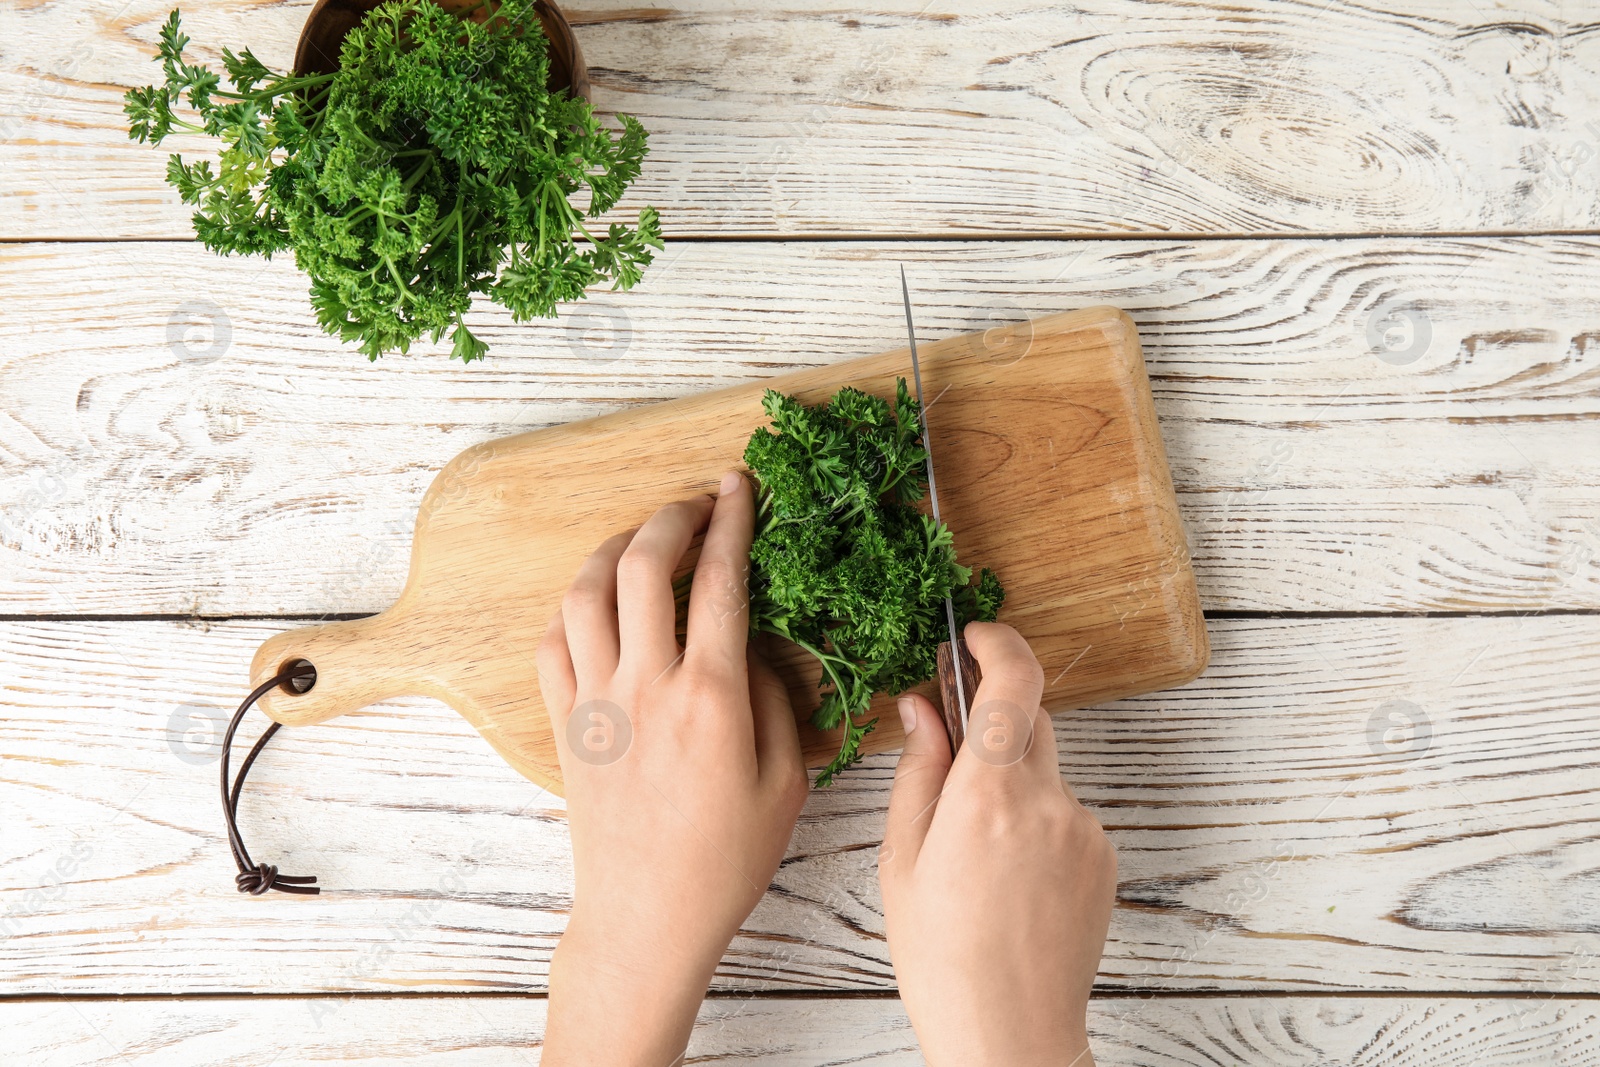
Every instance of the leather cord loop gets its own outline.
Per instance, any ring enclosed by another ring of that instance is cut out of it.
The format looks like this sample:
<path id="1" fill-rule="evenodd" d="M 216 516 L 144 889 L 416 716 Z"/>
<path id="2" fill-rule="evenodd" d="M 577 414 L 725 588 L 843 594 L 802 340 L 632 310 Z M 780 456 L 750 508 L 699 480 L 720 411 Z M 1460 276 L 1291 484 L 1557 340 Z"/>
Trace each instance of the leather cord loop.
<path id="1" fill-rule="evenodd" d="M 257 687 L 242 703 L 231 720 L 223 739 L 220 771 L 221 795 L 230 846 L 239 872 L 235 881 L 239 892 L 259 896 L 270 890 L 305 895 L 319 894 L 315 876 L 292 876 L 280 874 L 276 866 L 254 862 L 244 844 L 237 825 L 237 808 L 241 791 L 249 770 L 267 743 L 282 725 L 274 721 L 256 742 L 242 763 L 230 789 L 230 753 L 234 737 L 245 715 L 258 700 L 275 687 L 288 686 L 296 692 L 306 692 L 315 683 L 316 669 L 308 662 L 300 659 L 288 665 L 276 676 Z"/>

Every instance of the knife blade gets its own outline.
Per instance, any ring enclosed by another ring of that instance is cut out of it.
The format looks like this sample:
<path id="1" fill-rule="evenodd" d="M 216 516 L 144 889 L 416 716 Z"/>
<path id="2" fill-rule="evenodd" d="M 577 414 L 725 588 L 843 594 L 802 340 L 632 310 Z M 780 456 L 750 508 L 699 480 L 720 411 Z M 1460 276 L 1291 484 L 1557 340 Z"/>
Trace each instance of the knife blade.
<path id="1" fill-rule="evenodd" d="M 949 640 L 941 643 L 938 652 L 938 675 L 943 706 L 942 710 L 953 756 L 958 753 L 967 733 L 969 717 L 968 694 L 976 689 L 976 664 L 958 630 L 953 600 L 947 595 L 944 604 Z M 904 264 L 899 267 L 915 392 L 921 418 L 922 438 L 932 518 L 942 523 L 931 444 L 929 413 L 924 398 L 912 311 Z"/>

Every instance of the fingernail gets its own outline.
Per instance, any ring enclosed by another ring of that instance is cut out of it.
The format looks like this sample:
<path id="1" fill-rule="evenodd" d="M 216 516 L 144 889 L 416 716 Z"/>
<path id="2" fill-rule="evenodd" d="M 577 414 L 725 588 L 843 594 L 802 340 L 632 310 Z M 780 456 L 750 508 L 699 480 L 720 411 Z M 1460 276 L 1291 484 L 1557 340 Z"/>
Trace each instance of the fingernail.
<path id="1" fill-rule="evenodd" d="M 743 483 L 743 477 L 738 472 L 730 471 L 724 475 L 719 488 L 719 495 L 725 496 L 734 493 Z"/>
<path id="2" fill-rule="evenodd" d="M 907 735 L 913 732 L 917 724 L 917 714 L 914 702 L 909 696 L 903 696 L 897 701 L 897 706 L 903 725 L 903 732 Z"/>

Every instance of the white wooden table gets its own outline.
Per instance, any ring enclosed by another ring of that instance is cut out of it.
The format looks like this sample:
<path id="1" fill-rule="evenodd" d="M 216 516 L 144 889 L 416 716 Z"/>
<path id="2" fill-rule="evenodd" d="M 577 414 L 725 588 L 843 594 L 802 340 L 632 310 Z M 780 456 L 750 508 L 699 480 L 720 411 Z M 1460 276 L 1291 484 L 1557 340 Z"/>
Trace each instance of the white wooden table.
<path id="1" fill-rule="evenodd" d="M 281 735 L 255 772 L 241 814 L 254 850 L 331 888 L 317 899 L 239 897 L 216 805 L 217 736 L 260 639 L 308 620 L 377 611 L 401 588 L 411 519 L 433 471 L 469 443 L 900 345 L 896 263 L 907 263 L 928 337 L 1105 301 L 1138 320 L 1213 635 L 1213 666 L 1189 687 L 1059 717 L 1061 762 L 1120 849 L 1121 890 L 1091 1022 L 1102 1065 L 1600 1064 L 1600 19 L 1579 0 L 1259 0 L 1210 5 L 1105 0 L 804 9 L 715 0 L 657 9 L 601 0 L 572 9 L 602 110 L 636 113 L 651 130 L 652 156 L 625 210 L 659 206 L 670 246 L 633 294 L 600 293 L 556 324 L 517 325 L 491 308 L 474 315 L 494 356 L 468 368 L 431 349 L 372 365 L 318 332 L 292 263 L 217 259 L 196 246 L 156 150 L 126 141 L 119 96 L 157 73 L 148 56 L 169 0 L 0 3 L 0 918 L 0 1060 L 7 1064 L 536 1063 L 548 961 L 571 898 L 570 851 L 560 803 L 513 774 L 453 712 L 418 699 Z M 809 803 L 778 879 L 724 959 L 690 1051 L 695 1063 L 920 1064 L 894 992 L 874 871 L 893 759 L 879 756 Z M 286 65 L 309 2 L 218 0 L 185 14 L 191 36 Z"/>

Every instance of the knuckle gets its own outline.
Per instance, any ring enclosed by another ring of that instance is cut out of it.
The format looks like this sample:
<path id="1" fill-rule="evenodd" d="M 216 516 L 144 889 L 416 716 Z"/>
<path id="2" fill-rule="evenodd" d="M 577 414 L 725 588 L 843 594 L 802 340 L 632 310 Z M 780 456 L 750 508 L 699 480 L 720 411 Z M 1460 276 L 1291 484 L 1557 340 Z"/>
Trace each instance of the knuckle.
<path id="1" fill-rule="evenodd" d="M 1052 805 L 1041 813 L 1038 829 L 1040 839 L 1071 848 L 1076 840 L 1078 832 L 1076 821 L 1071 813 Z"/>
<path id="2" fill-rule="evenodd" d="M 603 596 L 600 589 L 586 582 L 578 582 L 571 585 L 563 596 L 562 605 L 563 614 L 570 618 L 581 616 L 594 609 L 602 607 Z"/>
<path id="3" fill-rule="evenodd" d="M 1074 803 L 1064 797 L 1058 798 L 1052 797 L 1050 802 L 1037 805 L 1038 822 L 1037 831 L 1042 839 L 1067 855 L 1092 857 L 1105 841 L 1104 835 L 1098 824 Z"/>
<path id="4" fill-rule="evenodd" d="M 1027 662 L 1037 666 L 1037 662 L 1028 643 L 1014 628 L 1002 623 L 973 623 L 968 626 L 969 644 L 975 643 L 978 647 L 973 649 L 974 653 L 1000 664 L 1006 664 Z"/>
<path id="5" fill-rule="evenodd" d="M 1047 806 L 1041 805 L 1040 817 L 1043 824 L 1043 831 L 1053 840 L 1069 839 L 1077 831 L 1076 818 L 1070 806 L 1051 804 Z"/>
<path id="6" fill-rule="evenodd" d="M 752 671 L 749 676 L 752 693 L 760 700 L 772 703 L 792 712 L 792 701 L 788 687 L 779 676 L 774 673 L 761 671 Z"/>
<path id="7" fill-rule="evenodd" d="M 1097 817 L 1088 809 L 1078 805 L 1080 816 L 1094 832 L 1104 838 L 1105 834 L 1103 825 Z"/>
<path id="8" fill-rule="evenodd" d="M 916 776 L 935 772 L 937 765 L 936 757 L 929 752 L 916 750 L 908 746 L 902 752 L 897 763 L 892 780 L 897 784 L 904 780 L 909 780 Z"/>
<path id="9" fill-rule="evenodd" d="M 782 786 L 782 798 L 786 811 L 797 814 L 809 797 L 810 785 L 809 777 L 804 767 L 798 761 L 783 775 Z"/>
<path id="10" fill-rule="evenodd" d="M 1013 685 L 1033 689 L 1042 689 L 1044 681 L 1044 673 L 1041 665 L 1031 654 L 1025 657 L 1018 657 L 1001 668 L 1003 676 Z"/>
<path id="11" fill-rule="evenodd" d="M 558 647 L 553 635 L 547 633 L 536 646 L 535 655 L 536 662 L 542 673 L 559 665 L 560 659 Z"/>
<path id="12" fill-rule="evenodd" d="M 703 505 L 696 499 L 685 499 L 671 502 L 659 508 L 650 521 L 650 525 L 655 526 L 693 525 Z"/>
<path id="13" fill-rule="evenodd" d="M 658 574 L 661 567 L 659 556 L 649 543 L 642 544 L 636 540 L 620 557 L 617 566 L 617 574 L 620 583 L 630 585 L 652 581 Z"/>
<path id="14" fill-rule="evenodd" d="M 719 672 L 706 668 L 700 661 L 692 662 L 685 661 L 679 681 L 683 698 L 690 708 L 697 710 L 713 707 L 725 700 L 729 688 L 725 677 Z"/>
<path id="15" fill-rule="evenodd" d="M 682 678 L 689 691 L 702 701 L 726 700 L 735 691 L 744 696 L 752 691 L 749 679 L 737 686 L 735 681 L 745 673 L 743 648 L 736 657 L 718 641 L 694 640 L 687 643 L 683 655 Z"/>
<path id="16" fill-rule="evenodd" d="M 1036 661 L 1031 660 L 1018 660 L 997 664 L 992 661 L 982 665 L 981 691 L 985 694 L 984 699 L 1007 699 L 1021 702 L 1023 706 L 1021 710 L 1026 711 L 1028 702 L 1042 691 L 1044 683 L 1043 671 Z"/>
<path id="17" fill-rule="evenodd" d="M 1000 802 L 996 803 L 982 803 L 980 811 L 976 816 L 977 828 L 986 839 L 993 841 L 1003 841 L 1027 832 L 1033 820 L 1012 804 Z"/>
<path id="18" fill-rule="evenodd" d="M 936 783 L 943 783 L 948 778 L 949 768 L 931 755 L 907 750 L 902 752 L 894 772 L 891 788 L 891 805 L 895 802 L 896 795 L 909 797 L 917 794 L 922 787 L 916 784 L 919 780 L 932 778 Z"/>
<path id="19" fill-rule="evenodd" d="M 1078 812 L 1073 815 L 1068 840 L 1074 852 L 1085 856 L 1092 861 L 1102 864 L 1109 861 L 1114 866 L 1115 849 L 1109 837 L 1096 819 L 1084 812 Z"/>
<path id="20" fill-rule="evenodd" d="M 619 547 L 624 548 L 631 543 L 637 533 L 637 528 L 609 536 L 600 546 L 600 552 L 607 552 Z"/>
<path id="21" fill-rule="evenodd" d="M 701 588 L 710 592 L 713 597 L 736 596 L 744 592 L 747 575 L 747 565 L 741 565 L 722 557 L 702 557 L 695 567 L 697 580 L 702 583 Z"/>

